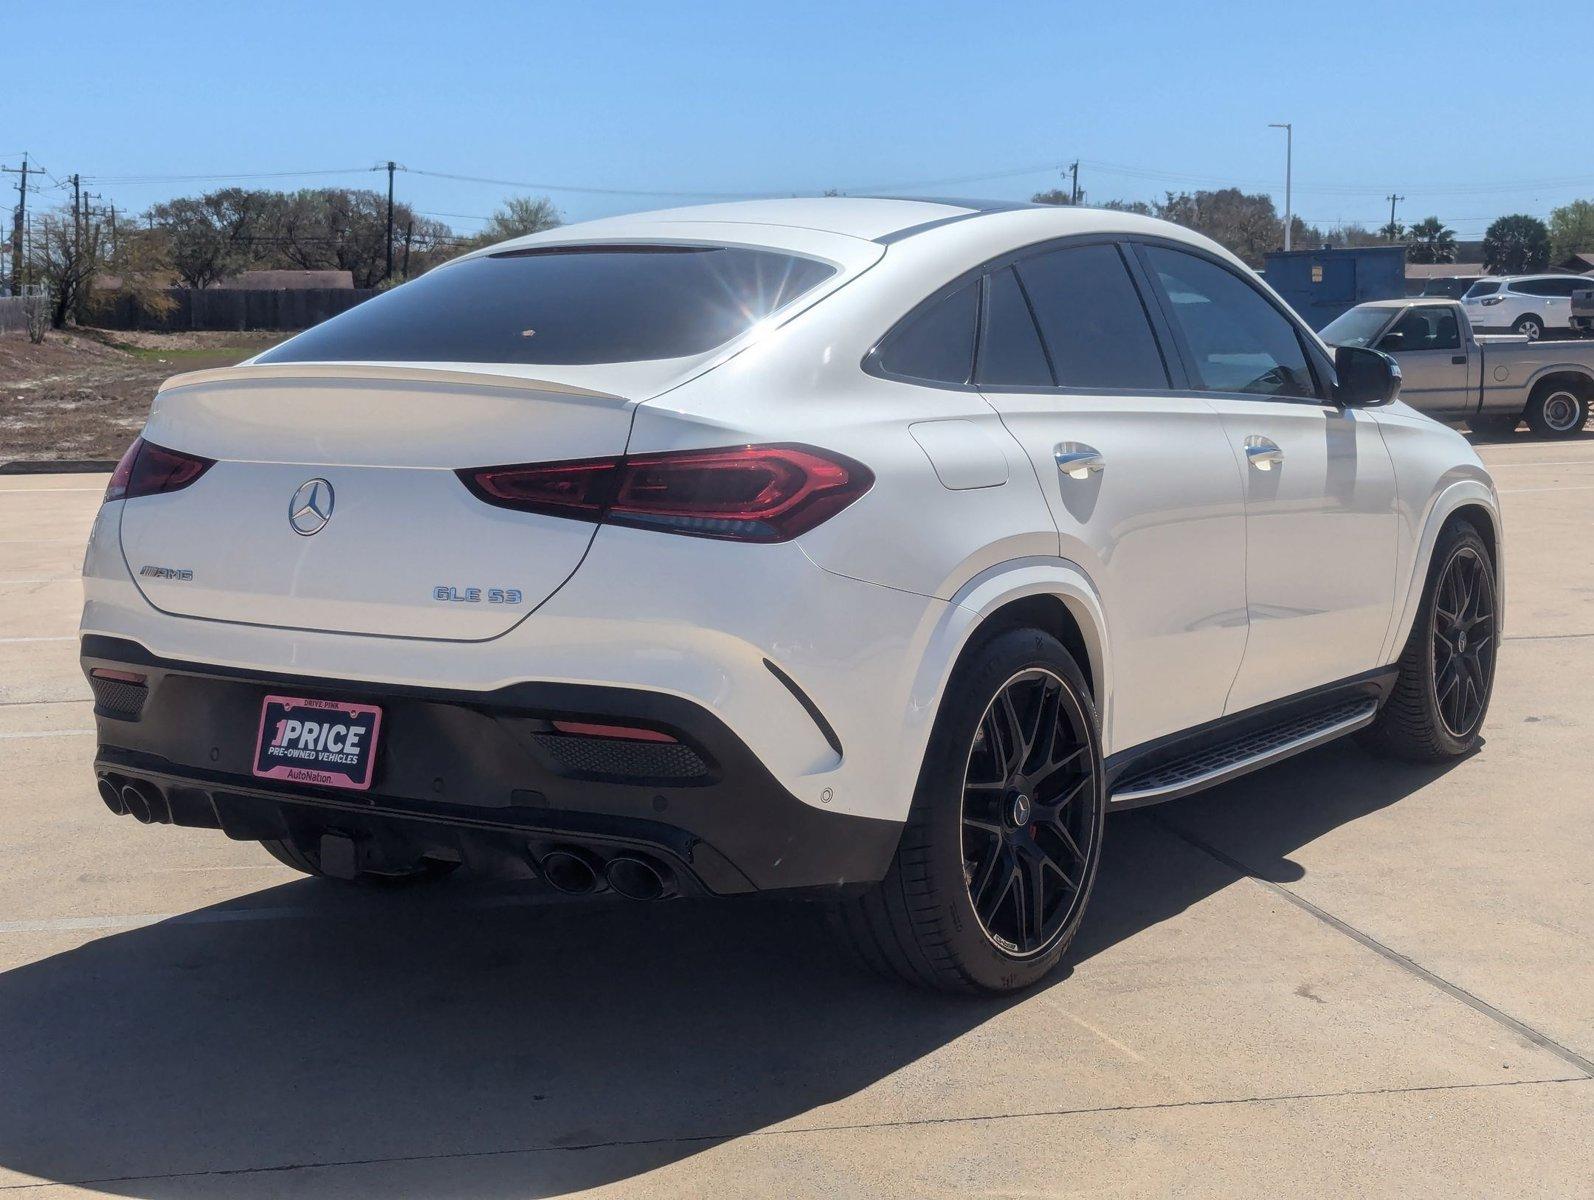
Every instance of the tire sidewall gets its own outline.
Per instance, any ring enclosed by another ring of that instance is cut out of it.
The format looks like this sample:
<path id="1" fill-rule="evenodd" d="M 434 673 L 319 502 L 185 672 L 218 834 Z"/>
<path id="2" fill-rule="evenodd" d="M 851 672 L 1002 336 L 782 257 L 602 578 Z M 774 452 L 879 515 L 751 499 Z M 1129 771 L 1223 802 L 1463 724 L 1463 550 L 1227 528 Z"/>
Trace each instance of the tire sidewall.
<path id="1" fill-rule="evenodd" d="M 1530 410 L 1530 423 L 1537 433 L 1558 437 L 1568 437 L 1577 434 L 1586 425 L 1589 413 L 1588 399 L 1569 387 L 1551 386 L 1543 389 L 1533 400 Z M 1546 417 L 1546 408 L 1550 399 L 1564 393 L 1571 397 L 1575 404 L 1578 417 L 1567 428 L 1554 428 Z"/>
<path id="2" fill-rule="evenodd" d="M 992 991 L 1010 991 L 1033 983 L 1054 968 L 1072 940 L 1087 908 L 1099 863 L 1105 807 L 1099 719 L 1084 676 L 1070 654 L 1057 640 L 1037 630 L 1019 629 L 996 634 L 965 658 L 953 675 L 934 728 L 914 801 L 931 827 L 927 870 L 933 893 L 944 905 L 943 922 L 953 953 L 975 986 Z M 1095 835 L 1089 848 L 1080 898 L 1075 911 L 1045 951 L 1017 958 L 999 949 L 986 934 L 970 900 L 964 877 L 962 816 L 963 788 L 973 738 L 986 710 L 999 689 L 1016 674 L 1031 668 L 1044 668 L 1062 679 L 1084 718 L 1092 773 Z"/>

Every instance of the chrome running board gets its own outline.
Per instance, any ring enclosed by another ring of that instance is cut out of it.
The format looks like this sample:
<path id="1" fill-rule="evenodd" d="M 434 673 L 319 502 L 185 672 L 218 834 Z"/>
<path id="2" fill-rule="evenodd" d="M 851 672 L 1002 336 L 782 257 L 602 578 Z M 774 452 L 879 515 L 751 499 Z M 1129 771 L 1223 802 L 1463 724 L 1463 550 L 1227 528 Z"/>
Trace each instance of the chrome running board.
<path id="1" fill-rule="evenodd" d="M 1175 799 L 1238 777 L 1320 745 L 1371 724 L 1377 714 L 1380 702 L 1371 696 L 1362 696 L 1253 732 L 1137 773 L 1116 783 L 1108 800 L 1112 807 L 1131 807 Z"/>

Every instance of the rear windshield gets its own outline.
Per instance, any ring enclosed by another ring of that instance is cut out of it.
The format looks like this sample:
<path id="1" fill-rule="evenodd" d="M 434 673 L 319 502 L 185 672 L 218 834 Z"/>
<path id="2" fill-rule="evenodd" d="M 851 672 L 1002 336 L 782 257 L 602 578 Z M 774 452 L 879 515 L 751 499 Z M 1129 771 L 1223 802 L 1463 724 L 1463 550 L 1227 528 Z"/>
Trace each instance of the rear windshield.
<path id="1" fill-rule="evenodd" d="M 506 252 L 450 264 L 365 302 L 261 355 L 259 362 L 390 361 L 576 365 L 673 358 L 703 353 L 734 338 L 835 273 L 833 266 L 776 251 L 746 248 L 653 245 L 554 247 Z"/>

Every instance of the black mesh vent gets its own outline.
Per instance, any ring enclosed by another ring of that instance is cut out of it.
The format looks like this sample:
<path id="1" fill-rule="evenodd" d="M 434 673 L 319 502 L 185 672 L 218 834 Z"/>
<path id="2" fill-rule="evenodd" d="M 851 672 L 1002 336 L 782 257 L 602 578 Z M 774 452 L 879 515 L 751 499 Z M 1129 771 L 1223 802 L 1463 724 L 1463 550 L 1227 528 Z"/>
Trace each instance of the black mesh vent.
<path id="1" fill-rule="evenodd" d="M 90 684 L 94 695 L 96 714 L 115 719 L 132 720 L 139 716 L 147 695 L 146 685 L 119 680 L 90 676 Z"/>
<path id="2" fill-rule="evenodd" d="M 684 744 L 631 741 L 615 739 L 545 733 L 533 734 L 534 741 L 553 758 L 560 769 L 570 773 L 644 780 L 687 780 L 703 778 L 709 774 L 708 765 L 696 751 Z"/>

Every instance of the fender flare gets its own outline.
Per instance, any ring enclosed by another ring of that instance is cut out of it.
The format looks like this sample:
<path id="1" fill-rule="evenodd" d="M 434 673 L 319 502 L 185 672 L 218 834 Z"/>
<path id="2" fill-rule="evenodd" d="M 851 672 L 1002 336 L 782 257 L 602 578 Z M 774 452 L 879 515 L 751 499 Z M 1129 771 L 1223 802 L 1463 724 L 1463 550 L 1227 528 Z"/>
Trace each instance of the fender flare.
<path id="1" fill-rule="evenodd" d="M 1430 502 L 1403 592 L 1397 592 L 1396 620 L 1392 623 L 1380 660 L 1385 663 L 1394 662 L 1399 656 L 1416 618 L 1433 553 L 1440 531 L 1448 520 L 1459 508 L 1469 505 L 1482 508 L 1488 515 L 1494 530 L 1496 590 L 1496 638 L 1503 636 L 1505 603 L 1504 545 L 1497 493 L 1492 483 L 1485 478 L 1470 476 L 1453 480 L 1437 490 Z"/>
<path id="2" fill-rule="evenodd" d="M 1594 370 L 1582 364 L 1569 362 L 1547 364 L 1534 372 L 1523 385 L 1524 403 L 1535 387 L 1545 378 L 1554 375 L 1575 375 L 1581 377 L 1586 385 L 1594 385 Z"/>
<path id="3" fill-rule="evenodd" d="M 1112 677 L 1107 618 L 1099 591 L 1085 570 L 1071 560 L 1047 556 L 1032 556 L 991 566 L 965 583 L 942 610 L 925 646 L 912 686 L 908 710 L 914 727 L 909 734 L 913 742 L 909 761 L 921 762 L 931 729 L 955 665 L 973 637 L 989 617 L 1008 603 L 1035 596 L 1055 597 L 1065 605 L 1081 629 L 1089 658 L 1088 668 L 1096 684 L 1096 702 L 1104 731 L 1110 729 Z"/>

